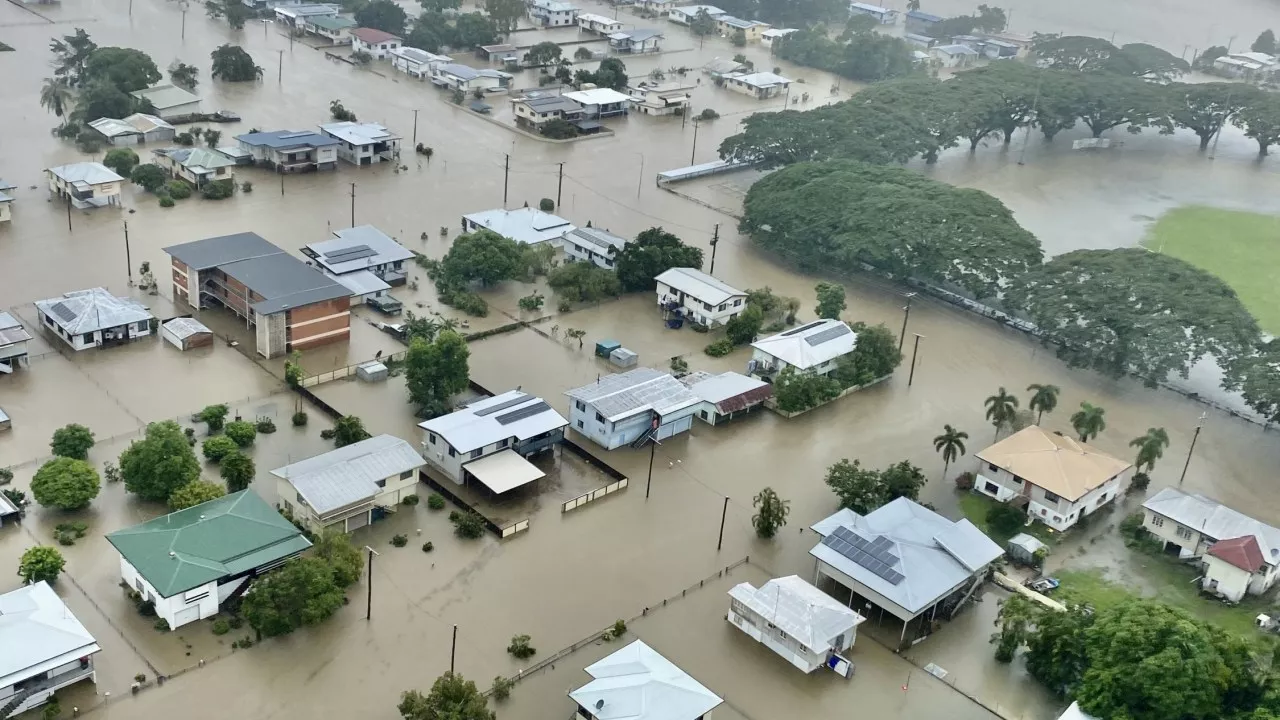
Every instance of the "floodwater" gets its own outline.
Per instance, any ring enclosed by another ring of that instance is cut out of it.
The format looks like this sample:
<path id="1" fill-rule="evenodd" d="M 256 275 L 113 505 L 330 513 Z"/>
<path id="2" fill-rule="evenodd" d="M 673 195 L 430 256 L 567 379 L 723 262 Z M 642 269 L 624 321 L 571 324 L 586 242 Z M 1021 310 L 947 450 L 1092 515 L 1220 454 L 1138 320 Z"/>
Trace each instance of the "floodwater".
<path id="1" fill-rule="evenodd" d="M 1069 412 L 1085 399 L 1106 407 L 1108 427 L 1096 444 L 1124 457 L 1129 439 L 1158 424 L 1166 427 L 1173 443 L 1154 475 L 1155 488 L 1176 484 L 1202 406 L 1175 394 L 1068 369 L 1025 337 L 952 308 L 918 298 L 907 331 L 923 336 L 912 383 L 907 365 L 891 381 L 789 421 L 764 412 L 716 429 L 702 424 L 658 448 L 648 490 L 648 452 L 597 453 L 632 479 L 627 491 L 561 516 L 555 492 L 537 506 L 528 532 L 506 542 L 455 540 L 443 513 L 409 507 L 355 537 L 376 549 L 370 622 L 364 619 L 367 580 L 352 588 L 350 606 L 323 626 L 235 653 L 203 623 L 162 636 L 128 606 L 116 585 L 115 558 L 102 534 L 160 513 L 109 485 L 86 515 L 93 532 L 67 551 L 69 575 L 58 589 L 101 642 L 99 694 L 79 687 L 65 702 L 132 717 L 393 717 L 399 691 L 427 687 L 449 664 L 451 628 L 458 625 L 457 669 L 482 685 L 522 668 L 503 651 L 512 634 L 530 634 L 543 657 L 623 617 L 631 617 L 749 555 L 752 564 L 633 625 L 642 636 L 730 700 L 726 718 L 814 717 L 857 704 L 888 718 L 995 717 L 954 692 L 970 693 L 1006 718 L 1046 718 L 1058 704 L 1014 668 L 995 665 L 987 639 L 999 594 L 993 593 L 910 653 L 911 661 L 946 667 L 954 691 L 865 637 L 858 644 L 859 676 L 849 683 L 829 675 L 801 677 L 726 627 L 723 592 L 734 582 L 812 571 L 810 524 L 836 508 L 822 478 L 826 466 L 846 456 L 876 467 L 908 458 L 931 474 L 922 497 L 954 517 L 958 506 L 929 442 L 945 422 L 970 432 L 972 452 L 989 441 L 981 400 L 1001 386 L 1018 393 L 1033 381 L 1062 386 L 1061 409 L 1044 422 L 1065 431 Z M 508 207 L 562 194 L 561 214 L 627 235 L 659 224 L 704 248 L 720 224 L 714 272 L 728 282 L 801 298 L 808 314 L 816 279 L 780 266 L 737 234 L 732 217 L 653 187 L 655 172 L 710 159 L 746 112 L 779 108 L 701 84 L 693 101 L 724 116 L 695 130 L 676 118 L 635 117 L 610 123 L 615 136 L 566 145 L 536 141 L 446 102 L 431 87 L 392 75 L 385 63 L 363 71 L 334 61 L 257 23 L 238 33 L 190 9 L 183 40 L 178 5 L 154 0 L 127 0 L 69 0 L 59 7 L 0 4 L 0 39 L 17 49 L 0 55 L 6 81 L 0 89 L 0 175 L 18 185 L 13 223 L 0 229 L 0 305 L 31 318 L 30 301 L 95 284 L 126 293 L 125 220 L 133 262 L 165 266 L 164 246 L 249 229 L 292 251 L 354 221 L 374 224 L 432 258 L 443 255 L 461 214 L 502 204 L 504 163 L 510 155 Z M 163 67 L 176 59 L 206 67 L 209 52 L 222 42 L 241 42 L 266 70 L 261 84 L 200 83 L 206 109 L 235 109 L 246 122 L 222 127 L 224 138 L 252 127 L 305 129 L 325 120 L 331 99 L 399 131 L 410 145 L 417 110 L 417 140 L 436 149 L 429 163 L 406 153 L 402 172 L 388 165 L 287 178 L 246 171 L 256 190 L 217 204 L 192 198 L 167 211 L 130 186 L 125 210 L 74 211 L 69 232 L 64 206 L 46 200 L 41 169 L 82 157 L 46 133 L 55 122 L 37 104 L 50 38 L 84 26 L 99 44 L 143 48 Z M 281 431 L 257 442 L 255 490 L 275 501 L 270 469 L 324 450 L 319 412 L 305 430 L 287 427 L 295 400 L 279 386 L 280 361 L 260 361 L 223 343 L 185 355 L 154 340 L 69 358 L 40 343 L 30 370 L 0 379 L 0 404 L 14 416 L 14 430 L 0 437 L 0 463 L 17 466 L 16 487 L 27 487 L 53 428 L 74 421 L 90 425 L 102 442 L 90 455 L 96 464 L 112 460 L 149 420 L 184 419 L 208 402 L 230 401 L 246 416 L 271 415 Z M 1254 163 L 1254 144 L 1228 130 L 1211 162 L 1188 136 L 1116 135 L 1125 145 L 1105 153 L 1072 153 L 1068 132 L 1050 147 L 1032 137 L 1022 166 L 1020 145 L 948 152 L 930 172 L 942 180 L 989 190 L 1006 201 L 1050 251 L 1135 244 L 1153 216 L 1184 201 L 1277 210 L 1275 162 Z M 471 344 L 472 376 L 494 392 L 520 386 L 567 412 L 563 392 L 611 370 L 590 354 L 594 340 L 616 338 L 657 368 L 682 355 L 694 370 L 740 369 L 747 353 L 712 360 L 701 352 L 706 336 L 663 328 L 650 296 L 639 295 L 542 320 L 537 326 Z M 1240 0 L 1208 16 L 1190 0 L 1114 5 L 1014 2 L 1013 29 L 1104 33 L 1174 47 L 1252 37 L 1275 16 L 1263 0 Z M 1280 522 L 1280 502 L 1269 488 L 1280 446 L 1258 426 L 1210 411 L 1183 486 Z M 343 381 L 317 387 L 320 397 L 364 416 L 369 427 L 419 441 L 401 379 L 375 388 Z M 503 717 L 560 718 L 569 715 L 563 692 L 586 679 L 580 669 L 608 648 L 592 646 L 518 685 Z M 400 348 L 361 310 L 350 341 L 305 353 L 304 368 L 317 374 Z M 903 301 L 895 289 L 860 279 L 848 283 L 848 318 L 901 327 Z M 717 38 L 700 47 L 673 27 L 669 54 L 627 62 L 633 75 L 730 56 L 737 51 Z M 791 502 L 791 524 L 770 544 L 754 539 L 751 498 L 767 485 Z M 543 284 L 508 283 L 487 293 L 493 312 L 467 321 L 473 331 L 553 312 L 521 313 L 515 301 Z M 13 565 L 25 546 L 47 540 L 60 517 L 37 509 L 23 526 L 0 530 L 0 564 Z M 680 191 L 736 212 L 747 175 L 681 186 Z M 420 276 L 418 288 L 395 291 L 414 312 L 452 316 Z M 131 698 L 127 685 L 136 672 L 171 675 L 202 661 L 208 664 Z M 829 75 L 782 66 L 813 92 L 808 106 L 831 100 Z M 229 317 L 202 313 L 221 336 L 246 337 Z M 164 285 L 151 302 L 158 316 L 175 313 Z M 947 0 L 924 8 L 945 15 L 972 8 Z M 587 330 L 585 349 L 562 339 L 570 327 Z M 716 549 L 724 498 L 728 498 L 722 549 Z M 406 549 L 387 545 L 395 532 L 411 536 Z M 749 48 L 758 67 L 782 65 Z"/>

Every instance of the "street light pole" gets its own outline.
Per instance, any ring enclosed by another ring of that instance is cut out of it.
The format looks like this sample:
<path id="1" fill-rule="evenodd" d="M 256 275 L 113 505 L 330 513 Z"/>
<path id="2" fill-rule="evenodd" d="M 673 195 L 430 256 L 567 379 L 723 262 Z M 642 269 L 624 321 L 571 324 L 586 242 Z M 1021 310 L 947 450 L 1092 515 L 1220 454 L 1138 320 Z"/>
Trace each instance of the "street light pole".
<path id="1" fill-rule="evenodd" d="M 722 515 L 719 534 L 719 538 L 717 547 L 717 551 L 722 550 L 724 528 L 727 515 L 727 509 L 729 501 L 729 497 L 725 496 L 722 511 Z"/>
<path id="2" fill-rule="evenodd" d="M 417 134 L 418 118 L 419 110 L 414 108 L 413 113 L 414 117 L 413 128 L 413 144 L 416 150 L 417 144 L 417 140 L 416 142 Z"/>
<path id="3" fill-rule="evenodd" d="M 1204 423 L 1207 417 L 1207 413 L 1202 413 L 1198 420 L 1188 452 L 1185 464 L 1179 479 L 1178 487 L 1181 487 L 1190 464 L 1195 445 Z"/>
<path id="4" fill-rule="evenodd" d="M 695 116 L 692 120 L 694 128 L 693 145 L 691 152 L 690 165 L 694 165 L 694 159 L 696 156 L 696 148 L 698 131 L 700 124 L 699 118 Z"/>
<path id="5" fill-rule="evenodd" d="M 129 241 L 128 226 L 127 220 L 123 224 L 124 234 L 124 238 L 126 249 L 126 259 L 128 278 L 128 286 L 133 288 L 131 257 L 131 253 Z"/>
<path id="6" fill-rule="evenodd" d="M 923 336 L 915 332 L 915 338 L 912 359 L 909 376 L 908 387 L 911 387 L 914 377 L 914 373 L 916 365 L 916 360 L 918 352 L 919 343 Z"/>
<path id="7" fill-rule="evenodd" d="M 898 350 L 901 353 L 905 337 L 909 316 L 911 299 L 918 293 L 913 292 L 905 294 L 906 301 L 906 305 L 904 308 L 904 320 L 900 334 Z"/>

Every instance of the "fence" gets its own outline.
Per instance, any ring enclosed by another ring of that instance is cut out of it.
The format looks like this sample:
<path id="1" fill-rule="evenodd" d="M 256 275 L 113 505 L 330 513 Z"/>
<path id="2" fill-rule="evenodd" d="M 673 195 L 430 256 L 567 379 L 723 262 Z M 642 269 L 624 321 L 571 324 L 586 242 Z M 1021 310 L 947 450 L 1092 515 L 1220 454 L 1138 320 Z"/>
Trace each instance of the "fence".
<path id="1" fill-rule="evenodd" d="M 349 365 L 339 369 L 305 378 L 300 383 L 301 387 L 312 387 L 335 380 L 346 378 L 355 375 L 358 367 L 373 362 L 399 362 L 404 360 L 407 355 L 407 349 L 398 352 Z"/>
<path id="2" fill-rule="evenodd" d="M 561 447 L 568 450 L 590 465 L 611 478 L 616 481 L 626 481 L 627 477 L 619 471 L 612 467 L 566 437 L 561 442 Z"/>
<path id="3" fill-rule="evenodd" d="M 328 416 L 335 421 L 343 417 L 342 413 L 318 397 L 304 386 L 296 386 L 294 389 L 298 394 L 317 407 Z"/>
<path id="4" fill-rule="evenodd" d="M 486 528 L 500 538 L 506 538 L 529 529 L 529 519 L 520 520 L 504 526 L 500 526 L 485 516 L 468 503 L 433 478 L 424 470 L 420 470 L 419 474 L 420 480 L 454 504 L 469 512 L 473 513 L 481 519 Z"/>
<path id="5" fill-rule="evenodd" d="M 623 479 L 574 498 L 562 504 L 562 513 L 565 513 L 587 504 L 628 487 L 630 481 L 626 478 Z"/>
<path id="6" fill-rule="evenodd" d="M 530 525 L 530 520 L 527 518 L 507 525 L 500 528 L 498 533 L 501 538 L 506 538 L 528 530 Z"/>

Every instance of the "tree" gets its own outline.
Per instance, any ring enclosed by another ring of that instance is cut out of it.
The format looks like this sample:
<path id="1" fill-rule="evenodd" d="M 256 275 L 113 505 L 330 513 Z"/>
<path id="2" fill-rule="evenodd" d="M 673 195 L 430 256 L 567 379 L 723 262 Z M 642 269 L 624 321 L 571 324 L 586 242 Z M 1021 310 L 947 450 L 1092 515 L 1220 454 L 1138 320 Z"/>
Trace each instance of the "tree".
<path id="1" fill-rule="evenodd" d="M 818 23 L 841 21 L 849 15 L 848 4 L 840 0 L 793 0 L 789 2 L 769 2 L 765 0 L 759 3 L 759 19 L 770 23 L 775 27 L 806 27 Z"/>
<path id="2" fill-rule="evenodd" d="M 945 424 L 943 433 L 933 439 L 935 451 L 941 453 L 944 460 L 944 470 L 943 479 L 945 480 L 949 464 L 966 453 L 966 448 L 964 442 L 969 437 L 967 433 L 956 430 L 951 424 Z"/>
<path id="3" fill-rule="evenodd" d="M 715 34 L 716 30 L 716 22 L 705 9 L 700 9 L 696 14 L 689 24 L 690 31 L 696 36 L 700 37 Z"/>
<path id="4" fill-rule="evenodd" d="M 236 0 L 207 0 L 205 4 L 206 8 L 206 14 L 210 17 L 215 19 L 225 17 L 230 27 L 236 30 L 243 29 L 246 21 L 251 15 L 249 8 Z"/>
<path id="5" fill-rule="evenodd" d="M 227 424 L 225 427 L 224 432 L 227 437 L 234 441 L 239 448 L 244 448 L 252 445 L 256 437 L 257 431 L 255 423 L 237 420 Z"/>
<path id="6" fill-rule="evenodd" d="M 1171 119 L 1178 126 L 1192 130 L 1200 138 L 1200 150 L 1207 149 L 1211 140 L 1227 122 L 1234 118 L 1236 114 L 1258 100 L 1259 93 L 1252 87 L 1235 83 L 1194 83 L 1190 84 L 1172 84 L 1165 89 L 1169 96 Z"/>
<path id="7" fill-rule="evenodd" d="M 163 169 L 154 164 L 148 163 L 136 166 L 129 176 L 131 181 L 149 191 L 154 192 L 164 185 L 167 179 Z"/>
<path id="8" fill-rule="evenodd" d="M 46 462 L 35 474 L 31 484 L 31 491 L 36 501 L 42 506 L 65 511 L 78 510 L 87 507 L 100 491 L 100 480 L 96 469 L 83 459 L 62 456 Z"/>
<path id="9" fill-rule="evenodd" d="M 1002 385 L 997 394 L 987 397 L 983 404 L 987 407 L 985 415 L 986 419 L 993 424 L 996 430 L 996 437 L 998 437 L 1001 428 L 1011 424 L 1016 414 L 1018 406 L 1018 398 L 1008 393 Z"/>
<path id="10" fill-rule="evenodd" d="M 726 324 L 726 338 L 735 345 L 745 345 L 754 341 L 764 322 L 764 315 L 760 308 L 749 304 L 743 311 L 729 320 Z"/>
<path id="11" fill-rule="evenodd" d="M 659 227 L 654 227 L 640 233 L 632 243 L 628 243 L 617 254 L 615 265 L 617 274 L 623 290 L 629 292 L 654 290 L 656 276 L 674 267 L 702 268 L 703 250 L 685 244 L 676 236 Z"/>
<path id="12" fill-rule="evenodd" d="M 519 244 L 490 230 L 481 229 L 459 235 L 440 263 L 441 273 L 447 278 L 463 283 L 478 281 L 482 286 L 492 285 L 515 277 L 520 269 L 521 248 Z"/>
<path id="13" fill-rule="evenodd" d="M 212 149 L 217 147 L 221 137 L 221 131 L 212 128 L 208 128 L 203 132 L 203 137 L 208 147 Z"/>
<path id="14" fill-rule="evenodd" d="M 1056 345 L 1058 356 L 1074 367 L 1088 367 L 1116 378 L 1130 372 L 1153 386 L 1175 371 L 1186 377 L 1191 365 L 1209 353 L 1225 366 L 1251 350 L 1260 334 L 1256 322 L 1229 286 L 1214 276 L 1173 257 L 1135 248 L 1112 250 L 1084 250 L 1061 254 L 1021 277 L 1006 297 L 1006 306 L 1021 309 L 1034 324 L 1044 341 Z"/>
<path id="15" fill-rule="evenodd" d="M 908 75 L 913 72 L 913 59 L 910 48 L 901 39 L 864 29 L 860 31 L 854 26 L 848 26 L 845 34 L 833 41 L 821 30 L 800 30 L 778 40 L 774 49 L 775 54 L 782 59 L 835 73 L 854 80 L 872 82 Z M 859 22 L 859 17 L 850 18 L 850 23 Z"/>
<path id="16" fill-rule="evenodd" d="M 1260 34 L 1251 46 L 1251 51 L 1263 53 L 1270 55 L 1276 55 L 1280 50 L 1280 45 L 1277 45 L 1276 37 L 1274 33 L 1271 29 L 1267 29 Z"/>
<path id="17" fill-rule="evenodd" d="M 215 80 L 223 80 L 229 82 L 242 82 L 255 81 L 261 77 L 263 69 L 255 64 L 252 57 L 242 48 L 235 45 L 225 44 L 220 46 L 211 53 L 211 78 Z"/>
<path id="18" fill-rule="evenodd" d="M 87 32 L 81 28 L 76 28 L 74 34 L 51 40 L 50 49 L 55 56 L 55 76 L 66 81 L 69 86 L 79 86 L 83 75 L 85 65 L 90 55 L 97 49 L 97 45 L 91 39 Z"/>
<path id="19" fill-rule="evenodd" d="M 1019 226 L 1008 209 L 999 200 L 983 192 L 937 182 L 913 170 L 842 160 L 792 165 L 758 180 L 747 193 L 741 229 L 763 247 L 796 261 L 801 268 L 852 273 L 862 272 L 866 263 L 895 278 L 913 278 L 940 285 L 959 285 L 980 298 L 997 296 L 1009 279 L 1020 276 L 1041 263 L 1041 247 L 1036 237 Z"/>
<path id="20" fill-rule="evenodd" d="M 232 453 L 237 452 L 237 445 L 234 440 L 224 435 L 208 437 L 202 444 L 202 453 L 206 459 L 215 462 L 219 462 L 225 457 Z"/>
<path id="21" fill-rule="evenodd" d="M 224 428 L 225 419 L 229 412 L 229 407 L 225 404 L 217 404 L 206 406 L 197 416 L 197 420 L 206 423 L 210 436 L 219 432 Z"/>
<path id="22" fill-rule="evenodd" d="M 1250 103 L 1238 111 L 1232 123 L 1244 130 L 1244 134 L 1255 141 L 1259 147 L 1259 157 L 1265 157 L 1268 153 L 1269 147 L 1280 142 L 1280 97 L 1275 93 L 1256 93 Z"/>
<path id="23" fill-rule="evenodd" d="M 461 5 L 461 0 L 418 0 L 424 11 L 428 13 L 442 13 L 446 10 L 457 10 Z"/>
<path id="24" fill-rule="evenodd" d="M 778 529 L 786 525 L 787 517 L 790 510 L 789 501 L 781 499 L 771 487 L 765 487 L 753 499 L 753 507 L 757 508 L 757 513 L 753 515 L 752 522 L 758 536 L 763 539 L 770 539 L 774 537 Z"/>
<path id="25" fill-rule="evenodd" d="M 920 469 L 903 460 L 881 471 L 862 468 L 858 460 L 850 461 L 843 459 L 829 467 L 825 482 L 838 495 L 842 508 L 848 508 L 859 514 L 866 514 L 879 507 L 900 497 L 915 499 L 926 480 Z"/>
<path id="26" fill-rule="evenodd" d="M 1256 349 L 1242 356 L 1227 367 L 1223 383 L 1224 389 L 1240 391 L 1247 405 L 1269 422 L 1280 422 L 1280 340 L 1274 339 L 1266 343 L 1260 343 Z"/>
<path id="27" fill-rule="evenodd" d="M 399 36 L 404 35 L 408 20 L 406 12 L 392 0 L 371 0 L 359 8 L 354 14 L 354 19 L 357 24 L 362 27 L 378 29 Z"/>
<path id="28" fill-rule="evenodd" d="M 533 67 L 556 64 L 561 58 L 562 52 L 561 48 L 557 43 L 549 41 L 544 41 L 533 46 L 526 54 L 524 59 L 527 66 Z"/>
<path id="29" fill-rule="evenodd" d="M 146 500 L 165 502 L 174 491 L 199 477 L 200 465 L 180 426 L 172 420 L 148 424 L 143 440 L 133 442 L 120 456 L 120 470 L 127 490 Z"/>
<path id="30" fill-rule="evenodd" d="M 815 289 L 817 297 L 816 315 L 820 318 L 829 319 L 839 319 L 840 313 L 846 309 L 845 290 L 843 286 L 837 283 L 819 282 Z"/>
<path id="31" fill-rule="evenodd" d="M 115 148 L 107 152 L 102 162 L 104 165 L 113 170 L 119 175 L 123 177 L 130 177 L 133 170 L 140 162 L 136 153 L 131 148 Z"/>
<path id="32" fill-rule="evenodd" d="M 433 417 L 449 412 L 450 398 L 468 387 L 469 370 L 468 366 L 469 350 L 464 339 L 453 330 L 443 330 L 432 342 L 422 338 L 412 338 L 405 362 L 405 373 L 410 402 L 418 406 L 420 414 Z"/>
<path id="33" fill-rule="evenodd" d="M 332 615 L 344 605 L 343 590 L 335 583 L 334 570 L 320 557 L 301 557 L 289 560 L 285 564 L 254 581 L 243 597 L 242 611 L 246 621 L 261 635 L 271 637 L 288 634 L 302 626 L 318 624 Z"/>
<path id="34" fill-rule="evenodd" d="M 787 367 L 774 378 L 774 395 L 779 409 L 785 412 L 797 412 L 809 409 L 830 401 L 838 397 L 842 390 L 840 383 L 830 376 L 807 372 L 797 372 L 793 367 Z"/>
<path id="35" fill-rule="evenodd" d="M 984 518 L 989 529 L 996 535 L 1010 537 L 1020 531 L 1027 521 L 1027 516 L 1025 512 L 1005 503 L 999 503 L 991 506 L 988 510 Z"/>
<path id="36" fill-rule="evenodd" d="M 1137 134 L 1145 127 L 1157 126 L 1164 134 L 1173 132 L 1166 92 L 1163 87 L 1121 75 L 1099 74 L 1083 80 L 1083 99 L 1079 112 L 1080 119 L 1088 125 L 1094 138 L 1098 138 L 1106 131 L 1120 125 L 1127 125 L 1128 132 Z"/>
<path id="37" fill-rule="evenodd" d="M 365 440 L 372 436 L 365 430 L 362 420 L 358 417 L 351 414 L 337 419 L 334 428 L 334 439 L 336 447 L 341 447 Z"/>
<path id="38" fill-rule="evenodd" d="M 429 694 L 425 696 L 415 690 L 403 692 L 397 708 L 404 720 L 495 720 L 496 714 L 487 708 L 487 701 L 473 682 L 467 680 L 459 674 L 447 671 L 434 682 Z"/>
<path id="39" fill-rule="evenodd" d="M 220 474 L 226 484 L 229 491 L 235 493 L 248 488 L 253 480 L 256 473 L 256 469 L 253 459 L 238 451 L 232 451 L 223 457 L 220 463 Z"/>
<path id="40" fill-rule="evenodd" d="M 330 530 L 321 533 L 316 539 L 313 546 L 315 556 L 325 561 L 331 569 L 334 581 L 339 588 L 345 588 L 359 581 L 364 569 L 364 556 L 360 549 L 353 545 L 349 535 L 341 532 Z"/>
<path id="41" fill-rule="evenodd" d="M 548 284 L 560 297 L 572 302 L 595 302 L 617 296 L 621 293 L 622 287 L 616 273 L 598 266 L 591 262 L 573 262 L 563 264 L 551 270 L 547 277 Z"/>
<path id="42" fill-rule="evenodd" d="M 1012 661 L 1018 648 L 1022 645 L 1028 635 L 1028 630 L 1039 618 L 1043 611 L 1039 605 L 1020 595 L 1014 595 L 1002 601 L 996 622 L 1001 631 L 991 638 L 998 645 L 995 655 L 996 661 L 1008 663 Z M 1021 513 L 1006 505 L 992 506 L 992 513 L 1001 508 L 1012 510 L 1021 517 Z"/>
<path id="43" fill-rule="evenodd" d="M 850 327 L 858 337 L 853 351 L 837 361 L 837 368 L 829 375 L 844 388 L 865 385 L 873 381 L 891 374 L 901 362 L 902 354 L 898 349 L 896 336 L 885 325 L 869 326 L 861 322 L 855 322 Z"/>
<path id="44" fill-rule="evenodd" d="M 92 51 L 87 58 L 80 76 L 83 83 L 92 83 L 100 80 L 108 82 L 123 92 L 128 93 L 144 89 L 161 80 L 163 76 L 148 55 L 136 49 L 115 47 L 101 47 Z"/>
<path id="45" fill-rule="evenodd" d="M 84 460 L 88 460 L 88 452 L 95 445 L 94 433 L 85 426 L 77 424 L 69 424 L 55 431 L 50 442 L 50 449 L 55 456 Z"/>
<path id="46" fill-rule="evenodd" d="M 1166 431 L 1162 428 L 1149 428 L 1145 435 L 1134 439 L 1129 443 L 1130 447 L 1137 447 L 1137 454 L 1134 465 L 1141 471 L 1145 466 L 1145 472 L 1149 474 L 1154 468 L 1155 464 L 1162 456 L 1164 451 L 1169 445 L 1170 441 Z"/>
<path id="47" fill-rule="evenodd" d="M 734 47 L 745 47 L 747 43 L 747 39 L 744 30 L 738 27 L 731 36 L 731 42 Z"/>
<path id="48" fill-rule="evenodd" d="M 1027 387 L 1027 391 L 1033 393 L 1028 403 L 1028 408 L 1037 413 L 1036 424 L 1040 424 L 1043 414 L 1047 412 L 1052 412 L 1056 407 L 1060 390 L 1058 386 L 1050 384 L 1032 384 Z"/>
<path id="49" fill-rule="evenodd" d="M 1029 633 L 1026 639 L 1027 649 L 1025 656 L 1028 673 L 1056 694 L 1062 695 L 1078 687 L 1088 663 L 1084 647 L 1085 634 L 1092 626 L 1095 616 L 1092 609 L 1087 610 L 1079 606 L 1070 606 L 1066 612 L 1045 613 L 1038 617 L 1034 632 Z"/>
<path id="50" fill-rule="evenodd" d="M 194 91 L 198 83 L 199 70 L 196 66 L 186 64 L 176 60 L 175 62 L 169 69 L 169 77 L 171 82 L 190 91 Z"/>
<path id="51" fill-rule="evenodd" d="M 46 78 L 41 88 L 40 97 L 40 106 L 60 118 L 69 113 L 72 102 L 72 93 L 66 78 Z"/>
<path id="52" fill-rule="evenodd" d="M 1103 39 L 1084 36 L 1067 36 L 1038 34 L 1033 41 L 1031 51 L 1041 66 L 1056 69 L 1079 71 L 1102 71 L 1112 67 L 1111 60 L 1120 50 Z"/>
<path id="53" fill-rule="evenodd" d="M 571 122 L 562 118 L 553 118 L 539 126 L 539 132 L 545 137 L 556 139 L 569 139 L 578 136 L 578 128 Z"/>
<path id="54" fill-rule="evenodd" d="M 1079 412 L 1073 413 L 1070 419 L 1073 427 L 1080 436 L 1080 442 L 1087 442 L 1092 438 L 1097 436 L 1106 426 L 1104 415 L 1106 409 L 1082 401 Z"/>
<path id="55" fill-rule="evenodd" d="M 603 60 L 595 72 L 579 71 L 575 76 L 574 84 L 579 85 L 586 83 L 591 83 L 603 88 L 609 88 L 620 91 L 626 88 L 629 83 L 625 65 L 622 61 L 616 58 L 611 57 Z"/>
<path id="56" fill-rule="evenodd" d="M 495 24 L 504 32 L 510 32 L 517 27 L 519 19 L 525 15 L 526 7 L 522 0 L 484 0 L 485 11 Z"/>
<path id="57" fill-rule="evenodd" d="M 1144 43 L 1122 45 L 1119 50 L 1119 58 L 1112 62 L 1120 66 L 1112 69 L 1145 79 L 1165 83 L 1171 82 L 1179 76 L 1190 71 L 1190 65 L 1184 60 L 1163 49 Z"/>
<path id="58" fill-rule="evenodd" d="M 921 469 L 906 461 L 901 461 L 888 467 L 880 472 L 880 479 L 883 495 L 883 503 L 887 503 L 898 498 L 903 497 L 914 500 L 918 497 L 919 491 L 927 481 Z"/>
<path id="59" fill-rule="evenodd" d="M 457 16 L 454 22 L 455 39 L 453 44 L 461 48 L 472 48 L 492 43 L 499 39 L 499 29 L 494 19 L 485 16 L 479 13 L 468 13 Z"/>
<path id="60" fill-rule="evenodd" d="M 202 480 L 195 480 L 178 489 L 169 497 L 168 501 L 170 510 L 174 512 L 195 506 L 225 496 L 227 491 L 220 485 L 214 482 Z"/>
<path id="61" fill-rule="evenodd" d="M 76 108 L 73 115 L 76 120 L 86 123 L 105 117 L 124 118 L 135 111 L 136 103 L 135 99 L 110 82 L 102 79 L 84 84 L 76 100 Z"/>
<path id="62" fill-rule="evenodd" d="M 18 574 L 27 585 L 43 582 L 54 583 L 65 566 L 65 561 L 57 549 L 47 546 L 34 546 L 25 551 L 21 557 Z"/>

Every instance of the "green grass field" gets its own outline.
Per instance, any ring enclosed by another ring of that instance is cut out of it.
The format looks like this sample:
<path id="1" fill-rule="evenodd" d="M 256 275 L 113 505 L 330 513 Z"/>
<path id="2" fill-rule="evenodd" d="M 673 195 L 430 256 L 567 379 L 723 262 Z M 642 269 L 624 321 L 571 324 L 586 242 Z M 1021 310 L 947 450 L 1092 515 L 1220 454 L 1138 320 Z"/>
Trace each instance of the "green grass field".
<path id="1" fill-rule="evenodd" d="M 1280 216 L 1228 210 L 1199 206 L 1187 206 L 1172 210 L 1161 216 L 1143 241 L 1144 248 L 1176 257 L 1215 275 L 1232 287 L 1266 332 L 1280 336 L 1280 282 L 1275 281 L 1280 275 Z"/>

